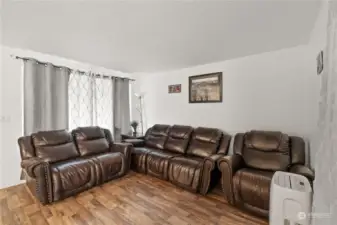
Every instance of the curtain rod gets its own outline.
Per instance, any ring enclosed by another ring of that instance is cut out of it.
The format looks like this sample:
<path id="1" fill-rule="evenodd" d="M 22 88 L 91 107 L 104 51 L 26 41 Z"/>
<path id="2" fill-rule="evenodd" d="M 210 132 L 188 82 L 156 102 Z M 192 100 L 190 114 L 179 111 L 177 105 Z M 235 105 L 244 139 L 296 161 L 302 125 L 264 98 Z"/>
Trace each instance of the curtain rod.
<path id="1" fill-rule="evenodd" d="M 40 64 L 44 64 L 45 65 L 50 64 L 54 66 L 54 67 L 61 68 L 66 68 L 70 70 L 71 71 L 75 71 L 79 73 L 88 74 L 86 73 L 91 73 L 97 76 L 98 77 L 108 78 L 110 79 L 117 78 L 122 79 L 126 79 L 130 81 L 134 81 L 136 80 L 125 77 L 111 76 L 110 76 L 92 72 L 93 71 L 83 71 L 78 69 L 70 68 L 66 66 L 61 66 L 53 64 L 54 63 L 44 62 L 40 61 L 33 58 L 30 58 L 22 57 L 14 55 L 10 55 L 11 57 L 15 59 L 28 60 L 33 60 Z"/>

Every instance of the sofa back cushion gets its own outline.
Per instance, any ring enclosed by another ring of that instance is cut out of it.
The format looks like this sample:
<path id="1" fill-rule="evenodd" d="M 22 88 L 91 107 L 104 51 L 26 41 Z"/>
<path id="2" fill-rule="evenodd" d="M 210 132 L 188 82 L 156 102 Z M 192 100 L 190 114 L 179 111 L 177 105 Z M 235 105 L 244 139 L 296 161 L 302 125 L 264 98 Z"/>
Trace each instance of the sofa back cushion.
<path id="1" fill-rule="evenodd" d="M 191 140 L 187 151 L 187 154 L 195 156 L 204 157 L 208 157 L 214 154 L 216 154 L 219 147 L 219 144 L 222 137 L 222 133 L 221 131 L 217 129 L 211 128 L 197 127 L 192 134 Z"/>
<path id="2" fill-rule="evenodd" d="M 102 153 L 110 151 L 109 150 L 109 144 L 103 129 L 99 127 L 95 126 L 91 126 L 93 127 L 80 127 L 72 131 L 73 135 L 75 139 L 81 156 L 85 156 Z"/>
<path id="3" fill-rule="evenodd" d="M 192 127 L 188 126 L 177 125 L 173 125 L 170 129 L 167 140 L 164 147 L 166 151 L 167 150 L 174 152 L 181 153 L 185 153 L 187 149 L 187 146 L 191 137 L 191 136 L 193 129 Z"/>
<path id="4" fill-rule="evenodd" d="M 148 147 L 160 149 L 164 149 L 164 146 L 167 139 L 168 134 L 170 127 L 169 125 L 156 124 L 151 128 L 150 128 L 145 137 L 145 145 Z"/>
<path id="5" fill-rule="evenodd" d="M 46 162 L 50 162 L 51 163 L 69 159 L 74 158 L 80 156 L 77 150 L 71 134 L 65 130 L 56 130 L 54 131 L 43 131 L 35 133 L 31 135 L 32 139 L 33 145 L 35 149 L 36 156 L 42 159 Z"/>
<path id="6" fill-rule="evenodd" d="M 288 135 L 284 134 L 280 132 L 272 131 L 251 131 L 235 138 L 234 148 L 234 152 L 242 156 L 246 165 L 252 168 L 275 171 L 280 170 L 286 171 L 291 163 L 291 156 L 290 152 L 289 139 Z"/>

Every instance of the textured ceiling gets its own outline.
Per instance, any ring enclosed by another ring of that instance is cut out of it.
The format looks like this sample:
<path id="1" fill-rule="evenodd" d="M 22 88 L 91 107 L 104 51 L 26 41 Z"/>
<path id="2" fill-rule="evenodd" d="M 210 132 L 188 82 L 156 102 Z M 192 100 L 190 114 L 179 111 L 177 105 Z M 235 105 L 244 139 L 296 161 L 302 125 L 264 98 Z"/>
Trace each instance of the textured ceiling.
<path id="1" fill-rule="evenodd" d="M 3 43 L 8 46 L 32 50 L 55 55 L 126 72 L 149 72 L 169 70 L 213 62 L 296 46 L 307 43 L 320 7 L 319 1 L 288 1 L 264 0 L 226 1 L 158 1 L 153 0 L 139 1 L 77 1 L 73 0 L 63 1 L 21 1 L 5 0 L 2 7 Z"/>

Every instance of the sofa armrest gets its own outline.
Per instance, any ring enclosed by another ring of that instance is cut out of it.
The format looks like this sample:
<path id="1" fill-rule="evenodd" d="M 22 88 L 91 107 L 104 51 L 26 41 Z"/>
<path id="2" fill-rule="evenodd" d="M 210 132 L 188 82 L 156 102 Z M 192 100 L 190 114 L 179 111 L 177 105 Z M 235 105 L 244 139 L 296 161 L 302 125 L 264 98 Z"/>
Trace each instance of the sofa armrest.
<path id="1" fill-rule="evenodd" d="M 128 159 L 131 153 L 132 147 L 132 145 L 128 143 L 113 143 L 110 148 L 112 152 L 119 152 L 126 156 Z"/>
<path id="2" fill-rule="evenodd" d="M 315 178 L 315 175 L 313 170 L 312 170 L 308 167 L 303 165 L 297 164 L 292 166 L 291 166 L 289 170 L 289 172 L 294 173 L 301 175 L 302 175 L 308 178 L 311 183 Z"/>
<path id="3" fill-rule="evenodd" d="M 41 159 L 37 157 L 33 157 L 21 161 L 21 168 L 25 170 L 30 177 L 35 178 L 39 175 L 36 172 L 37 167 L 47 166 L 48 168 L 49 164 L 46 162 L 45 162 Z"/>
<path id="4" fill-rule="evenodd" d="M 53 201 L 52 190 L 52 184 L 50 168 L 50 164 L 36 157 L 31 157 L 33 158 L 26 159 L 21 162 L 21 167 L 25 170 L 29 177 L 33 178 L 36 182 L 35 191 L 34 195 L 40 200 L 42 204 L 47 204 L 52 202 Z"/>
<path id="5" fill-rule="evenodd" d="M 218 166 L 221 171 L 225 171 L 222 169 L 225 169 L 227 171 L 231 172 L 231 173 L 233 176 L 235 172 L 244 166 L 244 164 L 243 160 L 241 156 L 236 154 L 237 155 L 225 156 L 224 156 L 218 159 L 217 164 L 218 162 Z"/>
<path id="6" fill-rule="evenodd" d="M 146 140 L 137 138 L 135 139 L 125 139 L 124 142 L 125 143 L 131 144 L 132 146 L 137 147 L 144 147 L 145 145 L 145 141 Z"/>
<path id="7" fill-rule="evenodd" d="M 131 144 L 125 143 L 113 143 L 110 148 L 111 152 L 120 152 L 123 156 L 124 154 L 125 163 L 123 169 L 123 173 L 125 173 L 129 171 L 131 162 L 131 154 L 133 147 Z"/>
<path id="8" fill-rule="evenodd" d="M 215 154 L 208 157 L 204 158 L 204 161 L 202 171 L 202 176 L 200 188 L 200 193 L 204 195 L 207 194 L 208 191 L 212 182 L 218 182 L 219 178 L 220 178 L 219 175 L 215 176 L 214 173 L 212 173 L 216 166 L 217 160 L 224 156 L 224 154 Z"/>
<path id="9" fill-rule="evenodd" d="M 231 136 L 225 133 L 222 138 L 218 152 L 218 154 L 222 154 L 227 155 L 228 153 L 231 141 Z"/>
<path id="10" fill-rule="evenodd" d="M 225 195 L 225 196 L 230 204 L 234 204 L 235 203 L 233 186 L 233 177 L 236 172 L 241 168 L 243 168 L 244 164 L 244 162 L 241 156 L 239 155 L 233 155 L 231 156 L 225 156 L 220 158 L 217 163 L 218 163 L 218 167 L 221 172 L 221 180 L 222 190 Z"/>
<path id="11" fill-rule="evenodd" d="M 217 163 L 217 161 L 221 158 L 225 156 L 225 154 L 216 154 L 212 155 L 208 157 L 205 158 L 204 161 L 211 161 L 213 163 Z"/>

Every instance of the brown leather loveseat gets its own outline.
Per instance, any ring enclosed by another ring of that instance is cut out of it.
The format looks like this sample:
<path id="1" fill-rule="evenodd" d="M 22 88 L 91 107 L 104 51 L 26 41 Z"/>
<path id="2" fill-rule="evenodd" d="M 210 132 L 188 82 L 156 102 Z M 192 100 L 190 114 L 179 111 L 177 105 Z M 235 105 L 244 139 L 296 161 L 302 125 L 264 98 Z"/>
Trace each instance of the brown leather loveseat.
<path id="1" fill-rule="evenodd" d="M 18 139 L 22 161 L 21 166 L 23 170 L 27 184 L 32 193 L 44 204 L 60 200 L 76 194 L 92 187 L 122 176 L 128 172 L 130 164 L 131 145 L 125 144 L 115 144 L 112 140 L 110 131 L 99 127 L 82 127 L 74 130 L 70 133 L 65 130 L 46 131 L 34 133 L 30 136 L 22 137 Z"/>
<path id="2" fill-rule="evenodd" d="M 220 174 L 216 166 L 217 160 L 228 153 L 230 141 L 230 136 L 224 134 L 218 129 L 198 127 L 194 129 L 190 126 L 174 125 L 173 126 L 156 124 L 146 132 L 142 147 L 134 147 L 132 151 L 131 160 L 131 168 L 139 172 L 148 174 L 162 179 L 167 180 L 176 185 L 194 192 L 198 192 L 205 195 L 213 184 L 220 180 Z"/>
<path id="3" fill-rule="evenodd" d="M 285 171 L 300 174 L 305 176 L 312 180 L 314 175 L 310 169 L 304 166 L 305 160 L 305 144 L 302 138 L 293 136 L 289 136 L 281 132 L 261 131 L 252 131 L 245 133 L 240 133 L 235 136 L 233 149 L 234 154 L 230 156 L 225 156 L 218 160 L 218 166 L 222 174 L 221 180 L 223 191 L 229 203 L 245 208 L 258 214 L 264 216 L 268 216 L 269 209 L 270 187 L 273 174 L 277 171 Z"/>

